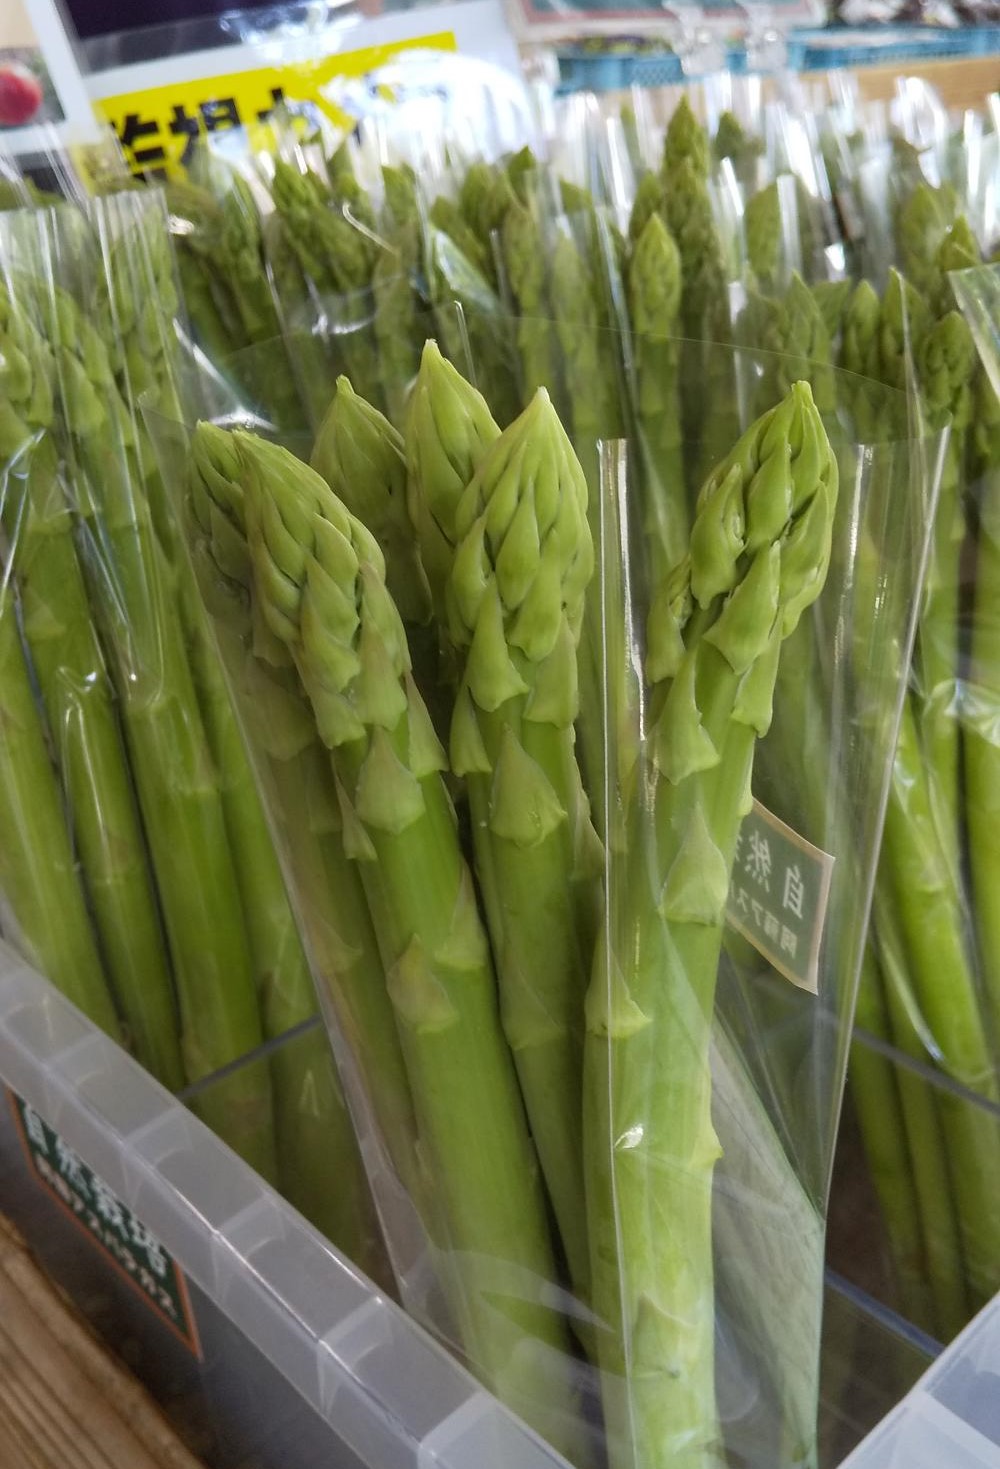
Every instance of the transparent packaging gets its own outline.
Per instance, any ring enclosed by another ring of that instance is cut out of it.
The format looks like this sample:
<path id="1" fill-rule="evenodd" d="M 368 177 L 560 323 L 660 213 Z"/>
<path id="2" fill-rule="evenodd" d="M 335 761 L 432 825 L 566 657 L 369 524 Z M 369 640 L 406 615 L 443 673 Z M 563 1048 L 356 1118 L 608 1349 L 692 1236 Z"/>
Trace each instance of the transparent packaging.
<path id="1" fill-rule="evenodd" d="M 0 288 L 5 370 L 0 502 L 4 532 L 2 606 L 5 716 L 0 778 L 6 826 L 2 872 L 3 934 L 109 1034 L 121 1039 L 166 1087 L 177 1093 L 317 1014 L 315 993 L 218 657 L 186 562 L 179 559 L 161 481 L 136 406 L 141 395 L 162 411 L 178 412 L 171 316 L 177 302 L 162 197 L 128 192 L 92 204 L 7 212 L 0 226 Z M 209 1125 L 361 1258 L 377 1260 L 377 1234 L 353 1133 L 324 1039 L 315 1033 L 290 1071 L 280 1058 L 219 1083 L 199 1105 Z M 346 1240 L 331 1165 L 355 1207 L 357 1230 Z"/>
<path id="2" fill-rule="evenodd" d="M 796 662 L 777 683 L 774 723 L 755 760 L 754 794 L 807 844 L 834 856 L 815 995 L 795 986 L 733 933 L 720 954 L 681 961 L 646 892 L 658 836 L 657 765 L 636 777 L 668 734 L 642 677 L 652 568 L 643 504 L 649 483 L 633 478 L 627 445 L 588 443 L 577 426 L 574 443 L 600 487 L 595 555 L 600 588 L 598 695 L 616 719 L 595 722 L 599 749 L 580 747 L 595 821 L 607 833 L 600 888 L 585 849 L 561 862 L 587 862 L 568 890 L 564 872 L 548 903 L 566 904 L 575 885 L 595 887 L 590 933 L 601 932 L 585 1013 L 582 1113 L 565 1109 L 565 1090 L 540 1110 L 523 1054 L 513 993 L 501 987 L 503 1023 L 551 1197 L 572 1197 L 573 1177 L 556 1177 L 562 1127 L 582 1131 L 591 1226 L 609 1231 L 587 1249 L 582 1214 L 555 1205 L 568 1271 L 508 1273 L 510 1257 L 465 1262 L 453 1230 L 479 1231 L 470 1190 L 428 1198 L 411 1167 L 413 1145 L 379 1121 L 386 1104 L 372 1035 L 345 1032 L 341 974 L 328 984 L 338 1057 L 361 1083 L 355 1102 L 365 1158 L 378 1160 L 372 1182 L 404 1304 L 575 1462 L 584 1455 L 579 1436 L 595 1439 L 600 1389 L 616 1463 L 654 1464 L 659 1448 L 630 1439 L 623 1423 L 639 1387 L 613 1365 L 617 1340 L 632 1357 L 636 1319 L 614 1296 L 642 1266 L 640 1207 L 665 1223 L 649 1235 L 649 1250 L 665 1252 L 660 1280 L 677 1268 L 687 1304 L 663 1302 L 657 1332 L 667 1332 L 674 1311 L 684 1313 L 687 1404 L 657 1394 L 664 1444 L 686 1419 L 708 1463 L 719 1428 L 750 1463 L 808 1463 L 814 1457 L 822 1267 L 822 1228 L 855 978 L 863 949 L 867 903 L 929 515 L 906 441 L 850 447 L 850 415 L 832 400 L 828 417 L 845 497 L 839 500 L 826 591 L 793 640 Z M 465 775 L 473 827 L 461 854 L 478 872 L 491 946 L 499 964 L 562 941 L 555 906 L 532 941 L 532 905 L 516 912 L 499 895 L 524 878 L 526 854 L 486 852 L 475 774 Z M 243 633 L 233 641 L 217 606 L 225 583 L 210 553 L 218 532 L 189 493 L 187 513 L 204 597 L 223 629 L 233 682 L 266 646 L 253 574 L 243 564 Z M 403 989 L 401 971 L 387 983 L 407 1088 L 414 1099 L 418 1157 L 432 1157 L 429 1128 L 445 1125 L 423 1098 L 424 992 Z M 510 1295 L 523 1337 L 516 1350 L 506 1321 L 491 1340 L 476 1321 L 487 1291 Z M 264 775 L 264 788 L 290 873 L 304 834 L 283 809 L 281 791 Z M 367 900 L 378 913 L 394 878 L 365 868 L 365 837 L 351 830 Z M 773 372 L 775 361 L 707 347 L 733 375 Z M 334 744 L 343 830 L 360 818 Z M 457 1073 L 453 1106 L 474 1113 L 477 1079 Z M 582 1346 L 572 1351 L 564 1327 L 531 1320 L 543 1300 L 572 1327 Z M 588 1298 L 572 1280 L 592 1268 L 604 1270 L 603 1296 Z M 175 431 L 163 422 L 153 429 L 171 456 L 182 448 Z M 681 446 L 688 456 L 720 456 L 722 441 Z M 608 337 L 603 350 L 624 363 L 636 347 Z M 268 732 L 246 726 L 261 770 Z M 767 848 L 767 830 L 755 829 L 740 860 Z M 788 898 L 788 869 L 774 870 L 776 907 Z M 803 716 L 811 732 L 808 770 L 796 731 Z M 367 839 L 382 843 L 379 818 L 365 806 Z M 380 530 L 391 578 L 399 543 Z M 410 632 L 415 677 L 422 678 L 421 645 Z M 895 402 L 891 392 L 871 386 L 869 403 Z M 384 964 L 398 940 L 379 930 Z M 739 839 L 738 813 L 729 839 L 729 872 Z M 585 1360 L 597 1335 L 601 1373 Z M 296 659 L 301 676 L 317 698 L 308 666 Z M 723 1155 L 718 1165 L 708 1140 L 718 1134 Z M 609 1187 L 609 1214 L 594 1200 Z M 462 832 L 464 800 L 454 786 Z M 626 1141 L 644 1139 L 645 1157 Z"/>

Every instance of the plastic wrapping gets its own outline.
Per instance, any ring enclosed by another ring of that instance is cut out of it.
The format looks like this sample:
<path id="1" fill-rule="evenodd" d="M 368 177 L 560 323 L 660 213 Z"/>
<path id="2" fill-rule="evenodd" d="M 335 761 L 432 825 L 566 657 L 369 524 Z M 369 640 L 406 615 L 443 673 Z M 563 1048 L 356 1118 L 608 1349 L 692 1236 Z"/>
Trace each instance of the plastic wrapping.
<path id="1" fill-rule="evenodd" d="M 74 206 L 8 212 L 0 225 L 5 379 L 0 476 L 4 555 L 2 623 L 5 705 L 2 781 L 6 829 L 2 881 L 4 933 L 103 1028 L 125 1042 L 162 1083 L 178 1092 L 316 1014 L 314 992 L 222 672 L 171 517 L 137 403 L 175 416 L 181 412 L 174 318 L 179 308 L 162 197 L 124 193 L 80 211 Z M 278 1060 L 219 1083 L 200 1110 L 212 1127 L 330 1230 L 340 1229 L 333 1189 L 357 1199 L 360 1218 L 370 1205 L 323 1038 L 312 1037 L 313 1060 L 290 1071 Z M 360 1254 L 373 1258 L 371 1228 L 352 1241 Z M 329 1172 L 339 1136 L 339 1182 Z"/>
<path id="2" fill-rule="evenodd" d="M 667 736 L 658 696 L 652 698 L 642 671 L 648 657 L 645 626 L 652 605 L 647 550 L 626 445 L 600 447 L 571 418 L 578 401 L 568 395 L 574 443 L 591 478 L 598 595 L 598 646 L 604 650 L 598 687 L 605 705 L 619 717 L 603 726 L 601 766 L 589 766 L 590 804 L 607 829 L 604 864 L 593 866 L 599 851 L 581 805 L 563 837 L 557 831 L 523 841 L 515 825 L 486 839 L 500 795 L 462 753 L 464 735 L 451 731 L 453 761 L 464 775 L 473 824 L 461 850 L 478 876 L 485 923 L 500 978 L 503 1048 L 513 1047 L 501 1088 L 496 1036 L 487 1042 L 486 1031 L 469 1032 L 458 1053 L 475 1044 L 476 1067 L 458 1066 L 457 1033 L 448 1051 L 439 1049 L 454 1024 L 472 1024 L 472 1015 L 450 1018 L 452 980 L 433 968 L 424 979 L 411 945 L 404 954 L 406 928 L 387 916 L 402 899 L 396 844 L 407 840 L 408 822 L 398 831 L 380 803 L 362 792 L 323 713 L 320 722 L 332 744 L 331 771 L 337 776 L 342 830 L 359 865 L 365 896 L 375 916 L 383 963 L 393 964 L 384 992 L 393 1006 L 390 1032 L 366 1033 L 345 1021 L 344 970 L 332 974 L 326 983 L 339 1057 L 361 1084 L 352 1098 L 361 1128 L 376 1128 L 363 1143 L 404 1303 L 467 1359 L 472 1369 L 577 1461 L 586 1453 L 580 1441 L 600 1433 L 597 1394 L 602 1389 L 610 1451 L 616 1463 L 650 1465 L 688 1439 L 709 1463 L 720 1427 L 748 1463 L 772 1463 L 780 1451 L 793 1464 L 811 1459 L 817 1386 L 819 1287 L 822 1264 L 822 1220 L 855 977 L 863 943 L 868 886 L 874 859 L 888 757 L 891 748 L 927 512 L 910 479 L 911 458 L 906 445 L 888 443 L 861 451 L 847 447 L 833 407 L 827 419 L 837 438 L 841 485 L 832 567 L 823 600 L 803 624 L 795 656 L 809 686 L 808 714 L 815 737 L 812 769 L 803 770 L 794 790 L 780 779 L 796 749 L 788 727 L 795 728 L 791 706 L 781 719 L 782 699 L 798 701 L 794 675 L 776 698 L 775 731 L 761 744 L 754 785 L 800 836 L 836 857 L 818 976 L 819 997 L 795 988 L 732 936 L 718 976 L 718 1000 L 713 1002 L 721 929 L 712 924 L 705 958 L 680 969 L 670 956 L 674 942 L 647 893 L 646 883 L 658 880 L 646 866 L 658 821 L 654 751 Z M 219 496 L 227 476 L 243 488 L 244 507 L 271 473 L 288 475 L 289 494 L 299 482 L 293 461 L 260 457 L 243 439 L 236 440 L 236 459 L 218 460 L 224 440 L 214 442 L 202 431 L 196 436 L 188 514 L 203 591 L 226 637 L 229 674 L 242 679 L 248 666 L 261 668 L 278 623 L 262 611 L 265 598 L 258 583 L 260 544 L 251 538 L 249 565 L 244 550 L 220 578 L 221 542 L 240 530 L 239 507 L 227 491 L 225 522 Z M 477 1202 L 499 1187 L 513 1191 L 513 1175 L 502 1173 L 502 1138 L 511 1124 L 501 1114 L 517 1094 L 509 1089 L 516 1074 L 560 1230 L 556 1261 L 545 1266 L 536 1242 L 516 1273 L 510 1270 L 534 1204 L 519 1204 L 517 1230 L 501 1235 Z M 555 1024 L 555 995 L 543 1003 L 537 986 L 554 981 L 562 935 L 575 934 L 576 945 L 603 932 L 593 978 L 585 954 L 570 960 L 578 1006 L 574 1028 L 585 1026 L 583 1099 L 579 1109 L 572 1105 L 573 1048 L 555 1031 L 533 1038 L 539 1004 Z M 439 1183 L 430 1200 L 412 1171 L 413 1143 L 386 1127 L 381 1048 L 399 1034 L 404 1075 L 415 1109 L 418 1157 Z M 639 1376 L 620 1381 L 621 1363 L 640 1351 L 651 1353 L 651 1372 L 680 1315 L 687 1321 L 682 1396 L 643 1400 Z M 250 720 L 247 701 L 241 703 L 251 744 L 272 768 L 265 789 L 292 881 L 304 834 L 285 808 L 273 775 L 265 702 L 259 699 Z M 615 1279 L 629 1291 L 632 1272 L 643 1268 L 646 1248 L 665 1253 L 660 1279 L 687 1293 L 685 1304 L 667 1292 L 650 1320 L 614 1303 Z M 751 874 L 751 852 L 768 849 L 767 830 L 755 829 L 740 858 L 747 875 L 733 890 L 765 912 Z M 549 1099 L 540 1101 L 529 1063 L 532 1049 L 542 1044 L 566 1055 L 569 1073 L 553 1060 L 542 1068 Z M 767 909 L 761 925 L 777 923 L 778 949 L 783 925 L 776 917 L 798 878 L 774 867 L 773 909 Z M 631 1412 L 662 1414 L 656 1439 L 632 1439 L 626 1426 Z M 585 1229 L 579 1178 L 569 1166 L 571 1147 L 579 1147 L 582 1127 L 589 1214 Z M 315 715 L 320 713 L 316 668 L 298 653 L 295 661 Z M 482 1159 L 449 1183 L 449 1170 L 473 1143 L 466 1128 L 479 1138 Z M 421 394 L 419 379 L 405 439 L 412 469 Z M 573 763 L 559 779 L 570 778 L 557 810 L 583 799 Z M 587 903 L 591 916 L 580 925 L 558 917 L 558 904 Z M 416 883 L 421 863 L 442 861 L 415 846 L 407 864 L 407 884 Z M 438 1053 L 440 1098 L 431 1106 L 426 1065 Z M 426 885 L 429 875 L 420 877 L 422 923 L 441 899 Z M 634 945 L 641 939 L 648 995 L 640 992 Z M 464 660 L 461 622 L 452 623 L 452 660 Z M 601 1272 L 600 1296 L 592 1296 L 579 1284 L 591 1270 Z M 622 345 L 600 335 L 601 350 L 611 359 L 627 357 Z M 422 1256 L 414 1259 L 414 1208 L 425 1234 Z M 422 779 L 437 789 L 440 749 Z M 542 915 L 536 907 L 556 871 L 560 875 Z M 397 543 L 378 532 L 389 557 L 390 585 Z M 242 604 L 242 631 L 233 642 L 233 604 Z M 603 900 L 586 899 L 603 867 Z M 411 690 L 409 707 L 411 760 L 417 711 Z M 713 1128 L 722 1143 L 722 1161 L 713 1170 Z M 491 1332 L 484 1336 L 483 1309 L 493 1295 Z M 569 1174 L 557 1182 L 553 1158 L 562 1154 Z M 577 836 L 553 869 L 551 864 L 574 827 Z M 463 832 L 465 798 L 452 782 Z M 376 867 L 363 857 L 370 841 L 381 859 Z M 872 388 L 872 402 L 891 403 L 892 394 Z M 793 1300 L 798 1333 L 792 1341 L 787 1333 Z M 649 761 L 648 772 L 629 795 L 636 770 Z M 570 1324 L 580 1346 L 573 1352 L 561 1318 Z M 736 372 L 733 349 L 721 348 L 729 372 Z M 223 617 L 217 605 L 228 584 L 229 612 Z M 646 1246 L 642 1217 L 657 1221 Z M 390 763 L 379 778 L 391 783 L 399 779 Z M 652 1000 L 669 974 L 675 976 L 662 992 L 662 1007 Z M 332 440 L 334 457 L 348 454 L 346 439 L 338 452 L 335 428 Z M 422 676 L 410 622 L 415 677 Z M 561 342 L 558 323 L 538 325 Z M 308 940 L 311 917 L 305 905 L 299 905 Z M 577 1213 L 561 1202 L 576 1189 Z M 583 1354 L 596 1353 L 602 1372 L 596 1372 Z M 218 509 L 205 514 L 205 487 Z M 683 1116 L 690 1117 L 690 1134 L 676 1130 Z M 251 464 L 255 478 L 242 479 L 240 465 Z M 699 456 L 701 445 L 687 443 L 682 452 Z M 544 952 L 546 963 L 536 976 L 531 967 Z M 449 848 L 453 838 L 439 830 L 436 840 Z M 554 1314 L 549 1320 L 537 1314 L 543 1301 Z M 785 965 L 795 941 L 787 929 Z M 712 1241 L 714 1232 L 717 1275 L 713 1286 Z M 541 806 L 539 833 L 550 830 Z M 480 725 L 487 751 L 494 736 Z M 815 1302 L 814 1314 L 802 1310 L 803 1299 Z M 336 465 L 328 471 L 343 494 Z M 727 842 L 737 842 L 738 815 Z M 599 1231 L 587 1249 L 586 1228 Z M 865 550 L 863 564 L 853 554 L 859 543 Z M 590 997 L 584 1013 L 581 995 L 589 986 Z M 555 360 L 566 367 L 565 344 Z M 356 412 L 347 398 L 338 411 Z M 550 1151 L 545 1139 L 548 1129 L 556 1140 Z M 522 990 L 506 988 L 516 975 Z M 357 475 L 347 486 L 359 494 Z M 601 1213 L 607 1187 L 609 1213 Z M 420 433 L 434 433 L 430 419 Z M 445 1114 L 434 1110 L 449 1099 Z M 649 1150 L 637 1151 L 645 1136 Z M 621 676 L 623 689 L 610 687 Z"/>

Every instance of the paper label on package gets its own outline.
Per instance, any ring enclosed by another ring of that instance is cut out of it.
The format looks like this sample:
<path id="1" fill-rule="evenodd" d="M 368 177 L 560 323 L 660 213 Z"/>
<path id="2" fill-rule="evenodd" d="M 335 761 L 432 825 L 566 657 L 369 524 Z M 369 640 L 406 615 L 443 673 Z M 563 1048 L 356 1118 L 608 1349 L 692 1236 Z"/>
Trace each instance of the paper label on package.
<path id="1" fill-rule="evenodd" d="M 818 993 L 819 958 L 835 858 L 811 844 L 756 800 L 739 833 L 727 905 L 727 920 L 779 972 L 796 985 L 814 994 Z"/>
<path id="2" fill-rule="evenodd" d="M 37 1181 L 141 1297 L 150 1309 L 195 1356 L 201 1358 L 200 1342 L 183 1272 L 141 1220 L 20 1095 L 8 1089 L 8 1098 L 31 1171 Z"/>

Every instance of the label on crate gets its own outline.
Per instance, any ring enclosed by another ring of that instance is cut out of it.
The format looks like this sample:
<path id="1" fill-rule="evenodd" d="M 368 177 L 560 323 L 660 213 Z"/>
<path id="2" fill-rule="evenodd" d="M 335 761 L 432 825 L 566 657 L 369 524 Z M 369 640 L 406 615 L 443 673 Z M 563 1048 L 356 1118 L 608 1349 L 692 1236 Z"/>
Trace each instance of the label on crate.
<path id="1" fill-rule="evenodd" d="M 727 904 L 727 919 L 778 972 L 803 989 L 817 994 L 819 956 L 835 858 L 809 843 L 756 800 L 740 831 Z"/>
<path id="2" fill-rule="evenodd" d="M 124 1202 L 21 1097 L 8 1088 L 8 1097 L 30 1168 L 37 1182 L 43 1187 L 141 1297 L 151 1310 L 196 1357 L 201 1357 L 200 1341 L 183 1273 L 156 1238 Z"/>
<path id="3" fill-rule="evenodd" d="M 112 126 L 135 172 L 150 175 L 176 173 L 200 137 L 266 124 L 281 103 L 310 127 L 325 119 L 350 132 L 371 108 L 408 99 L 414 89 L 439 92 L 453 84 L 443 60 L 458 53 L 490 62 L 509 72 L 517 68 L 517 53 L 497 0 L 467 0 L 434 8 L 434 30 L 429 30 L 426 12 L 396 13 L 362 22 L 348 32 L 340 28 L 324 31 L 299 46 L 302 55 L 281 54 L 279 42 L 260 41 L 121 67 L 91 76 L 88 83 L 95 110 Z M 442 57 L 441 75 L 429 69 L 411 82 L 385 80 L 385 67 L 412 52 Z M 346 33 L 355 43 L 350 49 L 342 49 Z"/>

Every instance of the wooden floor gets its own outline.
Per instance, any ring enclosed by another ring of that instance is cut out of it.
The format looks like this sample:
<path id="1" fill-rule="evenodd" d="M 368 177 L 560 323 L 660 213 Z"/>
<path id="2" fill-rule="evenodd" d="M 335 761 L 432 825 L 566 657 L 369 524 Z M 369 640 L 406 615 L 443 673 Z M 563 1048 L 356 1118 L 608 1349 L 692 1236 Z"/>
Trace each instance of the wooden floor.
<path id="1" fill-rule="evenodd" d="M 204 1469 L 178 1440 L 145 1391 L 103 1348 L 36 1267 L 16 1231 L 0 1215 L 0 1466 L 4 1469 L 184 1469 Z"/>

